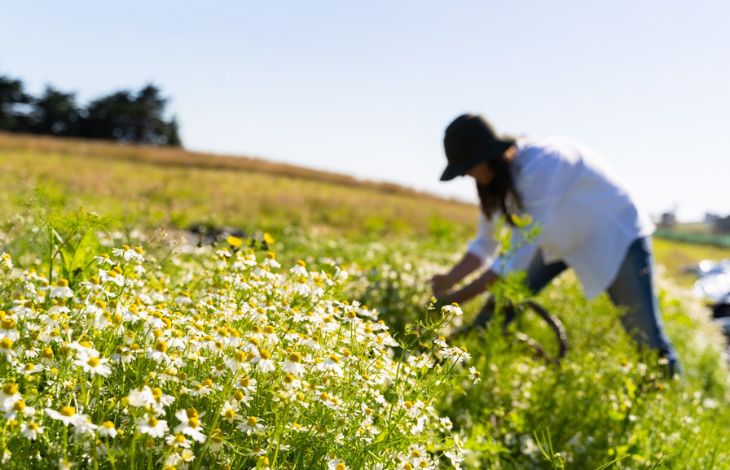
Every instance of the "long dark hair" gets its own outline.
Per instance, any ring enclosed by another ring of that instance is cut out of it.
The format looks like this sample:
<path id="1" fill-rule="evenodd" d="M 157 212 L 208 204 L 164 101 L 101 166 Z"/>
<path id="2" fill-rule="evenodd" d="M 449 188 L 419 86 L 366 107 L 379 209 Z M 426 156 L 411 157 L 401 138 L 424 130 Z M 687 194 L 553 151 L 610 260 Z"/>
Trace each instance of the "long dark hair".
<path id="1" fill-rule="evenodd" d="M 515 226 L 513 215 L 523 210 L 522 198 L 517 189 L 512 169 L 511 160 L 508 159 L 505 153 L 498 158 L 487 162 L 494 174 L 492 181 L 487 185 L 476 184 L 478 194 L 480 201 L 481 208 L 488 220 L 491 220 L 498 211 L 505 215 L 507 221 L 511 226 Z M 514 147 L 507 151 L 514 151 Z"/>

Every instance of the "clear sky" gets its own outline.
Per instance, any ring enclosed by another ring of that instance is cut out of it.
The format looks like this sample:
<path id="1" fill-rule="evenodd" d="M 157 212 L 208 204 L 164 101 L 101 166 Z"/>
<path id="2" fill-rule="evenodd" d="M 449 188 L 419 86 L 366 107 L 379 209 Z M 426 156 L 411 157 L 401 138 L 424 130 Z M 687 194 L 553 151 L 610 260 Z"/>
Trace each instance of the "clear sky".
<path id="1" fill-rule="evenodd" d="M 442 194 L 475 200 L 474 188 L 466 181 L 438 183 L 445 161 L 441 141 L 445 125 L 465 110 L 485 114 L 500 132 L 515 134 L 559 134 L 572 136 L 600 152 L 648 211 L 655 213 L 679 204 L 681 218 L 699 219 L 705 211 L 730 213 L 730 36 L 730 2 L 726 1 L 468 1 L 327 1 L 217 1 L 213 2 L 153 1 L 98 2 L 100 1 L 3 1 L 0 26 L 0 73 L 21 77 L 35 94 L 47 83 L 78 93 L 81 102 L 108 92 L 154 81 L 172 98 L 171 109 L 178 115 L 184 144 L 190 149 L 249 155 L 352 174 L 363 178 L 392 181 Z"/>

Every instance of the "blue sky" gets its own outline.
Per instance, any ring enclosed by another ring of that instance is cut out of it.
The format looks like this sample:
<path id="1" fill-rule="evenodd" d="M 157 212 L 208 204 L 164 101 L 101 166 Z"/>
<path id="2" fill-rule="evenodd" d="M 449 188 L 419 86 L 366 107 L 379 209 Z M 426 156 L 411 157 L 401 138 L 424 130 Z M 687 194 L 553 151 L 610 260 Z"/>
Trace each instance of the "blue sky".
<path id="1" fill-rule="evenodd" d="M 4 2 L 0 38 L 0 72 L 23 78 L 34 93 L 46 83 L 77 92 L 81 101 L 121 88 L 137 87 L 152 80 L 173 98 L 171 108 L 179 117 L 184 144 L 191 149 L 256 156 L 347 173 L 363 178 L 392 181 L 446 195 L 475 200 L 473 187 L 466 181 L 438 183 L 445 160 L 441 142 L 444 126 L 463 111 L 480 112 L 493 121 L 499 132 L 515 134 L 559 134 L 572 136 L 600 152 L 648 211 L 655 213 L 679 204 L 681 218 L 697 219 L 706 211 L 730 213 L 730 53 L 730 2 L 720 1 L 588 1 L 453 2 L 403 1 L 335 2 L 204 2 L 132 1 L 114 2 L 69 1 Z"/>

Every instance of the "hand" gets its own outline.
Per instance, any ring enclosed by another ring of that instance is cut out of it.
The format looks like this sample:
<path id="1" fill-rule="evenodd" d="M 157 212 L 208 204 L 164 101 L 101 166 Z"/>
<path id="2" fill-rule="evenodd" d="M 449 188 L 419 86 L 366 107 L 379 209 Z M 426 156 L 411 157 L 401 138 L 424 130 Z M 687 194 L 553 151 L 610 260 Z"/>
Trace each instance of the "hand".
<path id="1" fill-rule="evenodd" d="M 450 277 L 446 274 L 435 274 L 431 279 L 431 286 L 434 296 L 438 298 L 444 294 L 448 290 L 452 287 L 454 283 Z"/>

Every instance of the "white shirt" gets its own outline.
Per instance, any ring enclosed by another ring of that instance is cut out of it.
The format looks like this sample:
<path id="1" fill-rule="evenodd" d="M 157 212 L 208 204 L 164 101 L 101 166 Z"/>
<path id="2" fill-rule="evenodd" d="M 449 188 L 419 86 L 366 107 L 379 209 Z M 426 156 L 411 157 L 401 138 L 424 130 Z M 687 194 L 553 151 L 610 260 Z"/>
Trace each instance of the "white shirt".
<path id="1" fill-rule="evenodd" d="M 542 249 L 545 264 L 561 260 L 574 269 L 580 280 L 587 297 L 591 299 L 606 289 L 613 281 L 631 243 L 637 238 L 652 234 L 655 227 L 649 218 L 638 208 L 629 193 L 607 169 L 597 153 L 574 141 L 563 137 L 550 137 L 540 138 L 522 137 L 517 139 L 517 151 L 513 163 L 516 186 L 522 198 L 524 210 L 542 230 L 532 243 L 526 244 L 515 230 L 512 244 L 519 247 L 509 256 L 496 256 L 497 245 L 493 232 L 494 224 L 481 213 L 478 235 L 468 244 L 467 251 L 487 263 L 498 274 L 503 275 L 511 271 L 526 269 L 538 248 Z"/>

